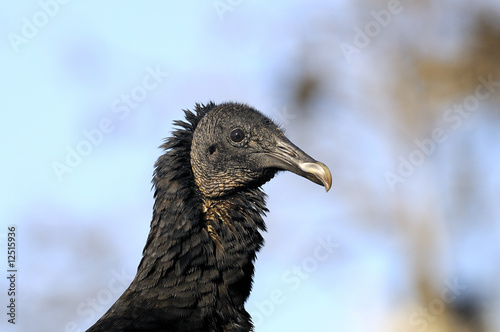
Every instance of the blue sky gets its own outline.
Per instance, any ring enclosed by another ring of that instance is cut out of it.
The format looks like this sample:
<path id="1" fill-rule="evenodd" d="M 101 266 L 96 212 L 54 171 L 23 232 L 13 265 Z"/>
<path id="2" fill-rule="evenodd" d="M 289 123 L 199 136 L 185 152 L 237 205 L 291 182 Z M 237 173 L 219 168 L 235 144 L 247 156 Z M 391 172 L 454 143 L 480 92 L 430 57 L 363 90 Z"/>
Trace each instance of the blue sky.
<path id="1" fill-rule="evenodd" d="M 431 128 L 444 127 L 449 138 L 392 192 L 383 174 L 397 169 L 399 156 L 408 157 L 415 148 L 413 135 L 403 131 L 392 113 L 383 113 L 392 105 L 368 83 L 391 81 L 391 62 L 383 54 L 404 45 L 401 34 L 430 54 L 439 46 L 449 57 L 466 37 L 470 23 L 460 10 L 445 12 L 457 22 L 456 29 L 447 25 L 436 27 L 448 42 L 442 44 L 425 35 L 412 35 L 411 22 L 418 20 L 410 2 L 401 2 L 402 9 L 365 49 L 347 59 L 340 45 L 354 42 L 355 27 L 371 19 L 370 10 L 383 10 L 388 4 L 341 1 L 275 1 L 271 3 L 247 1 L 179 2 L 150 1 L 145 3 L 40 0 L 18 3 L 0 2 L 1 93 L 3 154 L 0 207 L 2 247 L 7 224 L 18 227 L 19 287 L 18 323 L 14 328 L 2 319 L 0 325 L 14 331 L 83 331 L 108 309 L 134 275 L 148 231 L 153 202 L 150 182 L 162 139 L 171 133 L 173 120 L 182 119 L 182 111 L 199 102 L 234 100 L 249 103 L 284 125 L 291 140 L 332 169 L 334 185 L 327 195 L 322 188 L 291 174 L 282 174 L 264 187 L 269 195 L 266 242 L 257 262 L 254 290 L 246 305 L 256 321 L 256 331 L 296 330 L 341 331 L 395 331 L 391 324 L 401 318 L 406 324 L 419 300 L 413 289 L 415 264 L 408 258 L 415 249 L 404 234 L 430 229 L 439 242 L 429 266 L 438 290 L 446 286 L 445 281 L 463 277 L 471 294 L 483 294 L 499 271 L 491 262 L 498 262 L 499 213 L 495 200 L 498 196 L 498 121 L 491 110 L 497 105 L 489 98 L 454 131 L 438 120 Z M 458 205 L 448 196 L 465 148 L 475 172 L 473 204 L 458 217 L 453 214 Z M 294 82 L 305 67 L 324 79 L 323 91 L 305 114 L 291 101 Z M 415 217 L 401 222 L 398 202 Z M 496 5 L 485 0 L 473 8 L 497 10 Z M 488 302 L 491 311 L 498 307 L 498 299 Z M 97 306 L 90 305 L 89 299 L 97 298 Z M 3 280 L 0 300 L 5 299 Z"/>

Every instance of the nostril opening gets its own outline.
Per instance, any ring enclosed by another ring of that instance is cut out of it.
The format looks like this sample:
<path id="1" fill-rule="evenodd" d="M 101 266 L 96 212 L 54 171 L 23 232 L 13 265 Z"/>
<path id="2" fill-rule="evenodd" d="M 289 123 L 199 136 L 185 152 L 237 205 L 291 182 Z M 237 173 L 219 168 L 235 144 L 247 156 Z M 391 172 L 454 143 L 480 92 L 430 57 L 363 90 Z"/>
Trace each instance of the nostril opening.
<path id="1" fill-rule="evenodd" d="M 296 158 L 298 157 L 296 153 L 292 151 L 287 148 L 282 146 L 278 146 L 279 150 L 280 150 L 286 154 L 292 157 Z"/>

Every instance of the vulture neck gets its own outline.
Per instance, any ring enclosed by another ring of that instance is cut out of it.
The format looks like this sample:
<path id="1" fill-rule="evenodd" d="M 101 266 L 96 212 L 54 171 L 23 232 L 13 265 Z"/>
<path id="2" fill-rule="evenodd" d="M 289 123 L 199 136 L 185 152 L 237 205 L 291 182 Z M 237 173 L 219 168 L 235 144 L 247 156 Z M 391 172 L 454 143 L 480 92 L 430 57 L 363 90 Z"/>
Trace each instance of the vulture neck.
<path id="1" fill-rule="evenodd" d="M 155 301 L 156 305 L 163 307 L 163 311 L 178 317 L 184 317 L 193 324 L 216 326 L 240 326 L 242 331 L 247 331 L 251 329 L 250 317 L 243 306 L 251 291 L 256 254 L 262 246 L 264 242 L 260 232 L 266 229 L 262 216 L 267 212 L 265 205 L 265 195 L 259 186 L 251 186 L 216 199 L 204 197 L 195 184 L 194 177 L 189 160 L 190 135 L 183 136 L 185 131 L 175 133 L 176 140 L 170 140 L 163 146 L 168 151 L 157 161 L 153 183 L 155 190 L 155 201 L 150 232 L 136 277 L 129 289 L 134 292 L 147 293 L 156 289 L 164 294 L 165 301 Z M 182 138 L 186 138 L 186 144 L 182 144 Z"/>
<path id="2" fill-rule="evenodd" d="M 250 292 L 254 269 L 253 264 L 257 253 L 263 245 L 264 240 L 259 231 L 265 231 L 266 227 L 262 217 L 267 211 L 265 204 L 265 195 L 260 188 L 249 188 L 218 198 L 208 198 L 201 195 L 190 177 L 181 176 L 168 179 L 155 177 L 155 202 L 150 232 L 143 254 L 143 258 L 138 270 L 138 278 L 140 274 L 145 287 L 152 287 L 151 280 L 155 285 L 162 286 L 162 279 L 176 278 L 179 284 L 194 273 L 212 271 L 214 277 L 211 281 L 219 287 L 226 287 L 229 295 L 243 304 Z M 155 271 L 150 271 L 153 266 Z"/>

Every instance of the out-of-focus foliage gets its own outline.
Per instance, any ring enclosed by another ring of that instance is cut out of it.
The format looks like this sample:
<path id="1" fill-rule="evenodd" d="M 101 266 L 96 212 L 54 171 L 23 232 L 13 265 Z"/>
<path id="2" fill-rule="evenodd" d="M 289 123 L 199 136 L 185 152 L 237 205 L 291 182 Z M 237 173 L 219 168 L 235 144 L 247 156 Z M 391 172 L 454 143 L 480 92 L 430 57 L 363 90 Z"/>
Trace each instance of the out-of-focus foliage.
<path id="1" fill-rule="evenodd" d="M 3 156 L 1 186 L 2 225 L 16 224 L 19 230 L 19 329 L 25 331 L 83 331 L 105 312 L 132 280 L 147 236 L 153 201 L 149 186 L 154 162 L 161 152 L 157 148 L 172 129 L 172 120 L 182 118 L 182 110 L 198 102 L 235 100 L 251 104 L 281 123 L 293 141 L 331 168 L 335 184 L 329 194 L 301 179 L 283 174 L 264 187 L 269 196 L 267 244 L 258 256 L 254 289 L 247 305 L 259 332 L 288 330 L 401 332 L 500 331 L 500 288 L 496 286 L 500 275 L 500 171 L 500 5 L 495 1 L 410 1 L 380 0 L 288 2 L 227 1 L 170 3 L 159 1 L 140 3 L 46 1 L 0 4 L 0 20 L 4 38 L 0 54 L 1 70 Z M 1 319 L 2 331 L 13 326 Z M 70 170 L 54 168 L 54 163 L 64 164 Z M 0 282 L 0 293 L 7 288 L 5 279 Z"/>

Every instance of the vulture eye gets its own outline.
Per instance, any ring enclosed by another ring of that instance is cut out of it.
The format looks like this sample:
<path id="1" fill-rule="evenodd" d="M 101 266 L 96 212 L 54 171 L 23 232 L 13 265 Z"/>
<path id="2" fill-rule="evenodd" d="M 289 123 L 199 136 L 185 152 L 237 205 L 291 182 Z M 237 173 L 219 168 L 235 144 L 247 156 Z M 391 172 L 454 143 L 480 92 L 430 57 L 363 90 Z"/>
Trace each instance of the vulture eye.
<path id="1" fill-rule="evenodd" d="M 230 135 L 232 141 L 237 142 L 241 142 L 244 138 L 245 137 L 244 132 L 240 129 L 236 129 L 232 131 Z"/>

